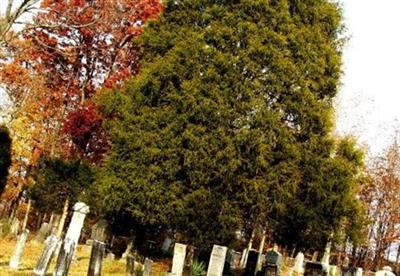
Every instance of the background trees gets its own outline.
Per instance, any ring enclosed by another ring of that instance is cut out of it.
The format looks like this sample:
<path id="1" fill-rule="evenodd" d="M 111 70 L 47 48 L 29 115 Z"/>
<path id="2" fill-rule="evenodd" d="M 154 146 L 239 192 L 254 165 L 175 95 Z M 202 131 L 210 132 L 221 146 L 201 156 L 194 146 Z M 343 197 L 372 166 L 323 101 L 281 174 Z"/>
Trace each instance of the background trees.
<path id="1" fill-rule="evenodd" d="M 338 7 L 328 1 L 223 1 L 192 0 L 167 2 L 164 14 L 157 21 L 149 23 L 136 46 L 143 51 L 143 63 L 139 75 L 122 88 L 105 93 L 99 102 L 105 115 L 114 119 L 107 122 L 112 142 L 111 149 L 97 182 L 101 194 L 105 195 L 101 202 L 104 212 L 115 219 L 122 213 L 137 225 L 153 226 L 171 228 L 180 232 L 202 249 L 209 248 L 214 242 L 228 244 L 233 240 L 237 229 L 246 233 L 257 225 L 276 227 L 282 222 L 287 222 L 294 210 L 311 225 L 306 227 L 300 221 L 291 231 L 277 232 L 276 239 L 291 247 L 296 246 L 290 238 L 294 230 L 300 239 L 322 248 L 329 234 L 336 231 L 345 219 L 356 212 L 357 174 L 362 163 L 361 155 L 348 140 L 336 141 L 331 136 L 333 121 L 332 99 L 336 94 L 340 74 L 341 42 L 338 37 L 341 27 L 341 19 Z"/>
<path id="2" fill-rule="evenodd" d="M 9 132 L 7 128 L 3 126 L 0 126 L 0 196 L 4 188 L 8 175 L 8 171 L 10 164 L 11 166 L 11 143 L 12 143 Z"/>

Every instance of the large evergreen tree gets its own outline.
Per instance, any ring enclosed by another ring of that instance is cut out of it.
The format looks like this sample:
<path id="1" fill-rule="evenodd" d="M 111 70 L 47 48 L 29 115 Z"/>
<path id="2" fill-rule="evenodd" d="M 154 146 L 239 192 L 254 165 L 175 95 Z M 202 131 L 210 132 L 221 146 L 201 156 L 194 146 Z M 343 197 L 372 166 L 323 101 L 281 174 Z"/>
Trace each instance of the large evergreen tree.
<path id="1" fill-rule="evenodd" d="M 112 218 L 130 217 L 133 226 L 153 226 L 177 230 L 201 248 L 208 248 L 214 243 L 227 244 L 234 240 L 235 231 L 251 229 L 256 223 L 277 227 L 286 221 L 293 209 L 326 208 L 324 204 L 311 205 L 314 187 L 322 190 L 325 196 L 314 200 L 348 197 L 354 174 L 338 158 L 332 159 L 337 148 L 330 134 L 333 126 L 332 100 L 337 92 L 341 61 L 341 15 L 337 5 L 327 0 L 184 0 L 166 1 L 164 14 L 157 21 L 149 23 L 136 45 L 144 50 L 141 72 L 121 90 L 104 93 L 99 101 L 104 113 L 113 119 L 108 122 L 112 143 L 111 151 L 97 180 L 98 187 L 103 196 L 101 204 L 105 212 Z M 299 223 L 290 231 L 277 233 L 276 238 L 290 245 L 291 240 L 282 236 L 296 231 L 308 233 L 322 223 L 323 215 L 308 215 L 310 229 Z M 338 205 L 339 211 L 331 214 L 333 218 L 324 224 L 323 234 L 336 230 L 345 213 L 341 210 L 350 206 Z M 331 180 L 335 173 L 346 176 Z M 346 188 L 331 189 L 335 184 Z M 319 212 L 330 212 L 330 208 Z"/>

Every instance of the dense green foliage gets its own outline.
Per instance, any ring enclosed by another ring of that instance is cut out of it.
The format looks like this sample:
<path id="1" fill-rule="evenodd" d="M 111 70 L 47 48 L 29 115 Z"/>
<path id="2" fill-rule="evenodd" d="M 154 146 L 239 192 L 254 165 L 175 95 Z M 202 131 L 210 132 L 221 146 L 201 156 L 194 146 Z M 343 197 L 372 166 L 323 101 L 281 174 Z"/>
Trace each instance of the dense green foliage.
<path id="1" fill-rule="evenodd" d="M 210 248 L 213 243 L 228 244 L 234 241 L 236 230 L 249 230 L 256 224 L 267 224 L 277 230 L 275 238 L 284 244 L 295 247 L 291 235 L 312 247 L 322 245 L 329 233 L 337 231 L 342 221 L 354 210 L 355 177 L 362 159 L 351 143 L 345 142 L 336 144 L 331 136 L 333 121 L 332 99 L 336 95 L 341 70 L 341 40 L 337 38 L 341 28 L 341 15 L 337 6 L 326 0 L 285 0 L 281 1 L 261 0 L 177 0 L 165 2 L 165 11 L 158 21 L 149 23 L 136 45 L 144 50 L 141 73 L 120 90 L 105 93 L 99 102 L 104 114 L 114 119 L 107 122 L 112 142 L 111 150 L 96 182 L 99 192 L 103 197 L 100 203 L 104 211 L 112 218 L 129 217 L 132 225 L 175 229 L 201 249 Z"/>
<path id="2" fill-rule="evenodd" d="M 3 126 L 0 126 L 0 196 L 5 186 L 8 174 L 8 170 L 11 164 L 11 147 L 12 141 L 10 137 L 10 134 L 7 128 Z"/>
<path id="3" fill-rule="evenodd" d="M 77 202 L 80 198 L 86 196 L 83 194 L 90 185 L 94 179 L 92 168 L 80 160 L 65 160 L 58 158 L 46 158 L 41 161 L 41 165 L 36 174 L 35 177 L 36 182 L 30 190 L 31 196 L 35 203 L 35 207 L 44 212 L 61 212 L 65 200 L 68 198 L 71 203 Z"/>

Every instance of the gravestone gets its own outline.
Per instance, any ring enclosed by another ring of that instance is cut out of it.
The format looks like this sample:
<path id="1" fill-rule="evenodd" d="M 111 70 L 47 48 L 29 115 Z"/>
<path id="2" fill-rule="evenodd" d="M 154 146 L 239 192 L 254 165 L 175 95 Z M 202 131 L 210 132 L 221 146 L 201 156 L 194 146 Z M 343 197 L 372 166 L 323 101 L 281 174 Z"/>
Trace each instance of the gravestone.
<path id="1" fill-rule="evenodd" d="M 226 262 L 227 263 L 228 263 L 230 271 L 231 270 L 235 270 L 240 268 L 240 265 L 241 253 L 233 250 L 234 249 L 228 249 L 227 253 Z"/>
<path id="2" fill-rule="evenodd" d="M 153 261 L 147 258 L 145 260 L 144 267 L 143 276 L 151 276 L 152 274 L 152 269 Z"/>
<path id="3" fill-rule="evenodd" d="M 363 274 L 363 269 L 362 268 L 358 268 L 357 267 L 355 276 L 362 276 Z"/>
<path id="4" fill-rule="evenodd" d="M 317 262 L 318 261 L 318 257 L 319 253 L 318 251 L 315 251 L 312 256 L 311 262 L 312 261 L 313 262 Z"/>
<path id="5" fill-rule="evenodd" d="M 256 250 L 252 249 L 249 251 L 248 252 L 247 261 L 245 269 L 245 275 L 255 275 L 257 267 L 258 253 Z"/>
<path id="6" fill-rule="evenodd" d="M 210 259 L 207 272 L 207 276 L 222 276 L 224 268 L 227 251 L 227 247 L 224 246 L 214 245 L 212 251 L 210 258 Z"/>
<path id="7" fill-rule="evenodd" d="M 321 263 L 327 268 L 325 269 L 329 269 L 330 252 L 331 250 L 331 242 L 328 242 L 326 245 L 325 250 L 323 256 L 321 260 Z"/>
<path id="8" fill-rule="evenodd" d="M 317 262 L 306 262 L 304 276 L 328 276 L 328 272 L 327 269 L 324 265 L 324 264 Z"/>
<path id="9" fill-rule="evenodd" d="M 89 213 L 89 207 L 85 203 L 79 202 L 73 206 L 74 212 L 66 234 L 65 239 L 58 257 L 56 267 L 53 276 L 64 276 L 68 275 L 69 267 L 72 260 L 81 232 L 86 215 Z"/>
<path id="10" fill-rule="evenodd" d="M 136 257 L 134 254 L 128 254 L 126 257 L 126 275 L 129 276 L 136 276 L 135 269 L 136 269 L 135 265 L 135 261 Z"/>
<path id="11" fill-rule="evenodd" d="M 171 239 L 168 237 L 167 236 L 163 242 L 162 247 L 161 249 L 164 254 L 168 252 L 170 248 L 172 243 L 172 239 Z"/>
<path id="12" fill-rule="evenodd" d="M 56 248 L 61 241 L 60 240 L 57 236 L 52 234 L 46 239 L 44 247 L 33 272 L 36 275 L 42 276 L 46 275 L 47 270 L 50 264 L 55 252 Z"/>
<path id="13" fill-rule="evenodd" d="M 300 252 L 296 255 L 295 259 L 295 263 L 293 269 L 294 272 L 298 274 L 303 274 L 304 272 L 304 254 L 301 252 Z"/>
<path id="14" fill-rule="evenodd" d="M 18 218 L 14 217 L 11 223 L 10 232 L 12 235 L 17 236 L 19 231 L 20 222 Z"/>
<path id="15" fill-rule="evenodd" d="M 392 268 L 388 266 L 386 266 L 382 268 L 382 270 L 376 272 L 375 275 L 376 276 L 394 276 L 396 275 L 392 272 Z"/>
<path id="16" fill-rule="evenodd" d="M 129 242 L 124 253 L 122 254 L 122 258 L 127 258 L 127 256 L 129 256 L 132 252 L 132 250 L 134 246 L 134 242 L 133 240 Z"/>
<path id="17" fill-rule="evenodd" d="M 332 276 L 341 276 L 342 274 L 339 268 L 337 267 L 339 266 L 331 265 L 329 268 L 329 275 Z"/>
<path id="18" fill-rule="evenodd" d="M 22 232 L 18 237 L 16 247 L 14 252 L 12 256 L 10 261 L 9 266 L 12 269 L 18 269 L 22 256 L 26 243 L 29 234 L 29 230 L 26 229 L 22 231 Z"/>
<path id="19" fill-rule="evenodd" d="M 35 237 L 35 241 L 36 241 L 41 243 L 45 241 L 51 231 L 51 225 L 49 223 L 45 222 L 41 225 L 41 226 L 38 232 Z"/>
<path id="20" fill-rule="evenodd" d="M 262 274 L 266 276 L 279 276 L 280 274 L 280 269 L 282 262 L 282 256 L 277 250 L 273 249 L 266 251 L 265 258 L 265 265 Z"/>
<path id="21" fill-rule="evenodd" d="M 187 246 L 185 244 L 175 243 L 174 250 L 174 254 L 172 264 L 171 275 L 176 276 L 181 276 L 183 272 L 185 259 L 186 253 L 186 248 Z"/>
<path id="22" fill-rule="evenodd" d="M 89 264 L 88 275 L 93 276 L 101 276 L 102 262 L 104 258 L 106 245 L 105 241 L 107 238 L 107 233 L 109 226 L 107 220 L 101 219 L 93 226 L 91 235 L 92 243 L 91 255 Z"/>

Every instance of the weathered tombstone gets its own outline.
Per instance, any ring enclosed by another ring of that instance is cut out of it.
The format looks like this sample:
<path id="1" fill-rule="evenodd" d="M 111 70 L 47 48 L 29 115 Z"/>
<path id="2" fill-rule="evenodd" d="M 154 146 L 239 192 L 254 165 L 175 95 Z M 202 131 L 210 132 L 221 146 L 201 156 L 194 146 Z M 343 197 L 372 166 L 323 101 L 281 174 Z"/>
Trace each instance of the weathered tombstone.
<path id="1" fill-rule="evenodd" d="M 144 267 L 143 276 L 151 276 L 152 274 L 152 269 L 153 261 L 147 258 L 145 260 Z"/>
<path id="2" fill-rule="evenodd" d="M 172 243 L 172 239 L 171 239 L 168 237 L 167 236 L 163 242 L 162 247 L 161 249 L 164 254 L 168 252 L 170 248 Z"/>
<path id="3" fill-rule="evenodd" d="M 36 241 L 41 243 L 45 241 L 49 234 L 51 230 L 51 225 L 49 223 L 45 222 L 41 225 L 41 226 L 38 232 L 35 237 L 35 241 Z"/>
<path id="4" fill-rule="evenodd" d="M 74 256 L 76 245 L 77 247 L 78 242 L 86 215 L 89 213 L 89 207 L 85 203 L 79 202 L 73 206 L 74 211 L 69 227 L 67 231 L 63 245 L 62 245 L 60 253 L 58 257 L 56 267 L 53 276 L 64 276 L 68 275 L 69 267 L 72 260 L 73 254 Z"/>
<path id="5" fill-rule="evenodd" d="M 207 272 L 207 276 L 222 276 L 224 268 L 227 251 L 227 247 L 224 246 L 214 245 L 212 251 L 210 258 L 210 259 Z"/>
<path id="6" fill-rule="evenodd" d="M 128 254 L 130 255 L 126 256 L 126 275 L 129 276 L 135 276 L 135 256 L 132 254 Z"/>
<path id="7" fill-rule="evenodd" d="M 134 241 L 130 241 L 127 246 L 125 251 L 122 255 L 122 258 L 127 258 L 132 252 L 133 247 L 134 245 Z"/>
<path id="8" fill-rule="evenodd" d="M 16 247 L 14 252 L 12 256 L 10 261 L 9 266 L 12 269 L 18 269 L 22 256 L 25 246 L 29 234 L 29 230 L 26 229 L 22 231 L 22 232 L 18 237 Z"/>
<path id="9" fill-rule="evenodd" d="M 17 236 L 19 231 L 20 222 L 18 218 L 16 217 L 15 216 L 12 220 L 11 224 L 10 233 L 15 236 Z"/>
<path id="10" fill-rule="evenodd" d="M 234 270 L 239 268 L 241 255 L 240 252 L 237 252 L 232 249 L 228 249 L 226 259 L 226 263 L 228 263 L 229 267 L 230 270 Z"/>
<path id="11" fill-rule="evenodd" d="M 52 234 L 48 237 L 47 238 L 45 242 L 44 248 L 39 258 L 35 268 L 33 272 L 36 275 L 42 276 L 46 275 L 47 270 L 51 261 L 53 257 L 57 246 L 60 242 L 60 239 L 56 236 Z"/>
<path id="12" fill-rule="evenodd" d="M 362 276 L 363 274 L 363 269 L 362 268 L 358 268 L 357 267 L 355 276 Z"/>
<path id="13" fill-rule="evenodd" d="M 101 275 L 102 263 L 104 257 L 105 251 L 105 246 L 106 248 L 105 242 L 107 238 L 107 233 L 109 226 L 107 220 L 101 219 L 93 226 L 91 235 L 92 243 L 92 247 L 90 261 L 89 263 L 88 276 L 97 276 Z"/>
<path id="14" fill-rule="evenodd" d="M 248 252 L 246 267 L 245 268 L 245 275 L 255 275 L 257 267 L 258 254 L 259 254 L 256 250 L 252 249 Z"/>
<path id="15" fill-rule="evenodd" d="M 388 266 L 386 266 L 382 268 L 382 270 L 376 272 L 375 275 L 376 276 L 394 276 L 396 275 L 392 272 L 392 268 Z"/>
<path id="16" fill-rule="evenodd" d="M 331 248 L 331 242 L 328 242 L 326 245 L 323 257 L 322 256 L 321 262 L 326 268 L 327 270 L 329 267 L 330 254 Z"/>
<path id="17" fill-rule="evenodd" d="M 296 255 L 295 259 L 295 263 L 293 269 L 294 273 L 301 274 L 305 273 L 304 272 L 304 254 L 301 252 L 300 252 Z"/>
<path id="18" fill-rule="evenodd" d="M 274 248 L 275 249 L 268 250 L 265 255 L 265 265 L 263 273 L 263 275 L 268 276 L 279 276 L 280 274 L 280 269 L 282 262 L 282 255 Z"/>
<path id="19" fill-rule="evenodd" d="M 318 251 L 315 251 L 312 256 L 311 262 L 312 261 L 313 262 L 317 262 L 318 261 L 318 257 L 319 253 Z"/>
<path id="20" fill-rule="evenodd" d="M 175 243 L 174 250 L 174 254 L 172 264 L 171 275 L 176 276 L 181 276 L 183 272 L 184 267 L 184 263 L 186 254 L 186 248 L 187 246 L 185 244 Z"/>
<path id="21" fill-rule="evenodd" d="M 330 266 L 329 267 L 329 275 L 332 276 L 341 276 L 342 274 L 339 268 L 337 267 L 339 266 L 332 265 Z"/>
<path id="22" fill-rule="evenodd" d="M 304 276 L 328 276 L 328 272 L 326 267 L 321 263 L 317 262 L 306 262 Z"/>

